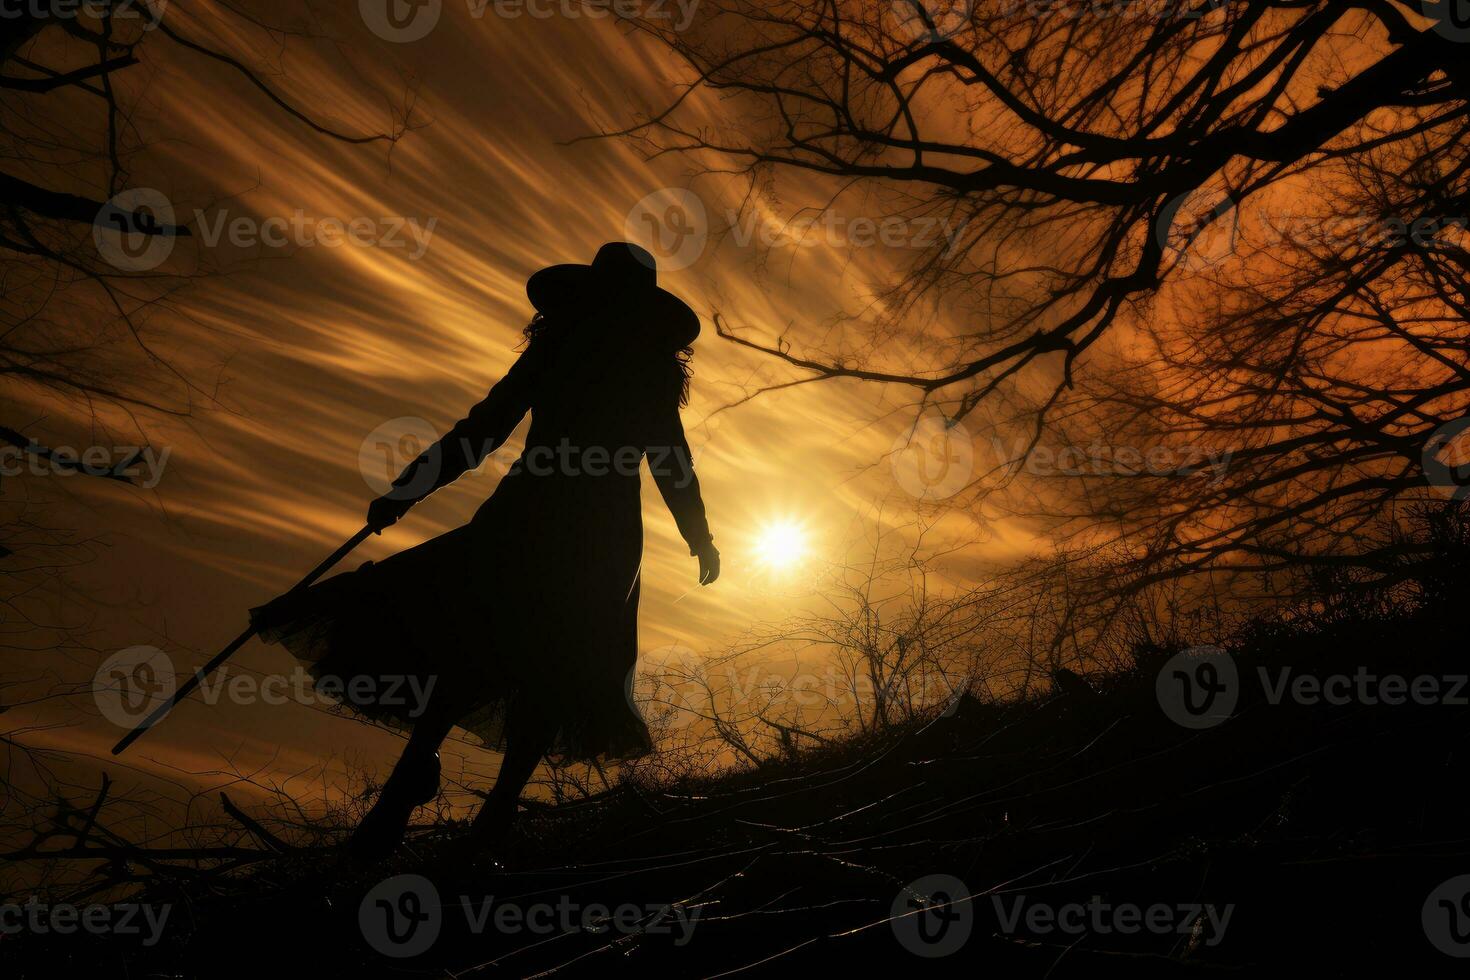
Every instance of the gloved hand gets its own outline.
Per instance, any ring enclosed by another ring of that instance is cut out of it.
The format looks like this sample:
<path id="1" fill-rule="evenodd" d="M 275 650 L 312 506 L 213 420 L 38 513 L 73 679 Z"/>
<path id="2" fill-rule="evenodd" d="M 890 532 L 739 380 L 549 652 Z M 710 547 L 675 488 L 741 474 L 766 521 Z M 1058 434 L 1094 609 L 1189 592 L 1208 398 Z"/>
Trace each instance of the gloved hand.
<path id="1" fill-rule="evenodd" d="M 390 494 L 378 498 L 372 501 L 368 509 L 366 523 L 376 534 L 380 534 L 382 530 L 393 525 L 409 511 L 416 501 L 410 498 L 397 499 Z"/>
<path id="2" fill-rule="evenodd" d="M 701 585 L 710 585 L 719 577 L 721 565 L 719 553 L 711 543 L 697 553 L 699 564 L 699 581 Z"/>

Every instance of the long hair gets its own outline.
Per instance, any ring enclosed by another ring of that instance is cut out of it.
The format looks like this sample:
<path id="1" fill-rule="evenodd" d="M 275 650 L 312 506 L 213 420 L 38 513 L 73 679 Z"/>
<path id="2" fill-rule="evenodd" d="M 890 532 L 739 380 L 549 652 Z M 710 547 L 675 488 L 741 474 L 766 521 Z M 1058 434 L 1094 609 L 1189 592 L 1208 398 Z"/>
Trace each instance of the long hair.
<path id="1" fill-rule="evenodd" d="M 692 375 L 693 348 L 688 345 L 672 352 L 669 357 L 680 378 L 680 386 L 679 405 L 687 406 Z M 555 326 L 555 322 L 548 319 L 538 311 L 522 331 L 527 345 Z"/>

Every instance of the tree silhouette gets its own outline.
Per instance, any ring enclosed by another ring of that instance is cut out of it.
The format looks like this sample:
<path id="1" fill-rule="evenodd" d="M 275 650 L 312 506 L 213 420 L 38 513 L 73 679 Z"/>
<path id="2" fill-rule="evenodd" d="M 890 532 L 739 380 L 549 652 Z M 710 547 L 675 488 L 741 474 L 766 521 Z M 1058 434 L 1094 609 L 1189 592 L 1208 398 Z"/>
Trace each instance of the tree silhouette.
<path id="1" fill-rule="evenodd" d="M 749 178 L 755 197 L 788 179 L 862 190 L 897 217 L 945 219 L 959 233 L 920 251 L 886 283 L 867 325 L 874 343 L 831 350 L 819 334 L 772 336 L 719 319 L 721 335 L 795 369 L 797 384 L 847 378 L 896 386 L 1007 448 L 978 470 L 966 493 L 1043 520 L 1074 547 L 1124 558 L 1138 583 L 1203 569 L 1264 570 L 1346 561 L 1386 569 L 1405 546 L 1396 534 L 1368 532 L 1399 500 L 1428 493 L 1420 459 L 1434 430 L 1467 411 L 1466 146 L 1470 27 L 1454 19 L 1454 4 L 1256 1 L 1116 4 L 987 2 L 775 3 L 715 0 L 686 33 L 643 23 L 690 68 L 690 87 L 667 106 L 616 134 Z M 1038 466 L 1037 452 L 1098 443 L 1107 462 L 1077 467 Z M 933 306 L 961 322 L 953 334 L 911 324 Z M 1211 452 L 1230 461 L 1218 479 L 1198 465 Z"/>
<path id="2" fill-rule="evenodd" d="M 193 273 L 129 259 L 128 249 L 145 250 L 151 241 L 189 235 L 189 229 L 160 217 L 148 195 L 133 196 L 130 163 L 146 141 L 138 122 L 146 113 L 149 51 L 170 46 L 204 62 L 223 65 L 279 108 L 289 125 L 303 125 L 327 138 L 353 143 L 393 143 L 408 127 L 406 114 L 386 133 L 354 133 L 333 127 L 282 95 L 249 62 L 255 57 L 217 48 L 195 39 L 201 28 L 195 14 L 156 0 L 99 0 L 89 4 L 14 4 L 0 21 L 0 277 L 5 284 L 0 306 L 0 374 L 7 384 L 7 403 L 17 398 L 95 424 L 98 405 L 133 413 L 187 414 L 195 401 L 210 401 L 212 392 L 176 371 L 159 351 L 147 321 Z M 227 6 L 214 16 L 226 20 L 244 42 L 268 45 L 267 53 L 309 36 L 307 32 L 276 27 Z M 48 455 L 47 446 L 34 440 L 24 419 L 0 416 L 0 440 L 33 457 Z M 7 416 L 21 410 L 8 403 Z"/>
<path id="3" fill-rule="evenodd" d="M 161 219 L 146 197 L 133 206 L 131 163 L 145 141 L 139 119 L 147 114 L 148 52 L 168 45 L 227 68 L 279 108 L 284 122 L 342 142 L 391 144 L 408 128 L 407 116 L 396 119 L 390 132 L 360 134 L 334 128 L 277 92 L 250 63 L 256 53 L 241 55 L 195 40 L 203 14 L 152 0 L 96 0 L 87 4 L 7 3 L 0 19 L 0 385 L 0 447 L 7 465 L 0 477 L 5 506 L 0 515 L 0 645 L 8 661 L 0 673 L 0 737 L 8 761 L 0 777 L 19 813 L 38 820 L 36 805 L 98 791 L 66 783 L 54 767 L 68 752 L 37 748 L 30 739 L 46 727 L 21 710 L 54 700 L 89 699 L 92 686 L 61 675 L 63 663 L 94 664 L 105 652 L 93 646 L 87 618 L 96 605 L 77 592 L 71 573 L 94 556 L 97 540 L 47 518 L 53 499 L 25 471 L 75 473 L 127 483 L 133 459 L 113 459 L 103 466 L 53 450 L 31 425 L 44 419 L 51 431 L 99 433 L 121 418 L 137 431 L 120 439 L 141 442 L 147 418 L 188 415 L 196 403 L 211 403 L 212 391 L 170 364 L 153 319 L 198 272 L 120 260 L 103 246 L 110 241 L 145 250 L 153 240 L 189 235 L 189 229 Z M 305 37 L 226 6 L 214 10 L 212 27 L 232 18 L 236 36 L 266 41 L 270 51 Z M 97 812 L 108 795 L 105 783 L 76 846 L 93 834 Z M 0 834 L 11 840 L 14 821 L 8 821 Z M 76 816 L 64 801 L 62 823 Z M 132 874 L 118 856 L 116 874 Z"/>

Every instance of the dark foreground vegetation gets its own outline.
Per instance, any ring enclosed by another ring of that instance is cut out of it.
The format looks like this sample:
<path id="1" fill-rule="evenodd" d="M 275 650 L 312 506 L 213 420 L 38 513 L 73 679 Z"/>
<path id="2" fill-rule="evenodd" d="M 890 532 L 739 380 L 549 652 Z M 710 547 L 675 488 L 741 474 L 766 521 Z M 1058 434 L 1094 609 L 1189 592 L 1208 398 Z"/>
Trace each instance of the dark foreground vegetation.
<path id="1" fill-rule="evenodd" d="M 1465 758 L 1470 751 L 1463 624 L 1465 550 L 1444 540 L 1438 553 L 1371 587 L 1328 575 L 1336 595 L 1239 625 L 1226 645 L 1237 678 L 1233 711 L 1179 725 L 1161 703 L 1160 679 L 1179 667 L 1176 648 L 1140 647 L 1131 670 L 1092 678 L 1061 671 L 1049 693 L 1006 704 L 965 697 L 940 717 L 713 779 L 652 789 L 629 782 L 586 802 L 528 813 L 501 866 L 467 849 L 452 826 L 423 830 L 389 863 L 364 867 L 333 847 L 290 851 L 232 874 L 171 878 L 142 897 L 174 908 L 158 944 L 75 935 L 0 941 L 8 976 L 526 976 L 641 972 L 647 976 L 816 975 L 835 969 L 930 971 L 967 976 L 1148 976 L 1221 971 L 1253 975 L 1451 975 L 1470 953 L 1470 913 L 1462 892 L 1440 886 L 1470 870 Z M 437 928 L 437 937 L 416 957 L 383 956 L 408 949 L 415 928 Z M 390 911 L 400 917 L 391 938 L 382 925 Z"/>

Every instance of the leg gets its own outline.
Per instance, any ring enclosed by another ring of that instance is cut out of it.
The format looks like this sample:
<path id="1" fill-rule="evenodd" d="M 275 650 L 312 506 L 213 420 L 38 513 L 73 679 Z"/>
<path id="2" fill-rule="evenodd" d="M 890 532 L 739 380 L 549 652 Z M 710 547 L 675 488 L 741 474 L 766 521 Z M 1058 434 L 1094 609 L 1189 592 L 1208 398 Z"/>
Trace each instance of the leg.
<path id="1" fill-rule="evenodd" d="M 439 749 L 451 730 L 455 720 L 449 712 L 441 715 L 426 716 L 413 728 L 406 746 L 384 788 L 383 793 L 401 795 L 412 800 L 417 805 L 429 803 L 438 796 L 440 776 Z"/>
<path id="2" fill-rule="evenodd" d="M 551 744 L 551 736 L 544 725 L 527 721 L 523 718 L 508 731 L 505 755 L 494 785 L 471 827 L 472 836 L 483 842 L 497 843 L 504 838 L 514 824 L 520 794 L 534 773 Z"/>
<path id="3" fill-rule="evenodd" d="M 401 841 L 412 812 L 418 806 L 432 801 L 438 795 L 440 775 L 439 748 L 457 720 L 455 711 L 432 705 L 414 726 L 407 744 L 373 807 L 353 834 L 350 845 L 355 852 L 368 857 L 381 856 L 391 852 Z"/>

